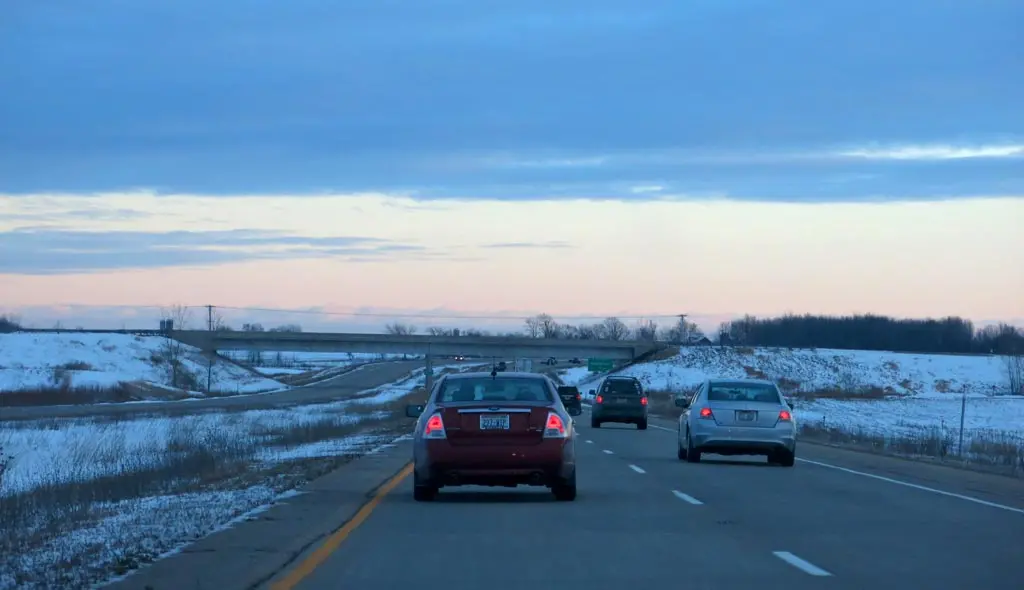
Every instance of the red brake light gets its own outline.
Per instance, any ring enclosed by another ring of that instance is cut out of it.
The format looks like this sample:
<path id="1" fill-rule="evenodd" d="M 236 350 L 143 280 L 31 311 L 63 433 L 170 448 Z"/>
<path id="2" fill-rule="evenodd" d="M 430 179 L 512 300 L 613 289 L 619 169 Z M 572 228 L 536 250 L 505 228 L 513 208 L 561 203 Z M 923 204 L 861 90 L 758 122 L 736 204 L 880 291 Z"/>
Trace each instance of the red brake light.
<path id="1" fill-rule="evenodd" d="M 446 433 L 442 419 L 440 414 L 433 414 L 428 420 L 424 432 L 424 437 L 427 438 L 442 439 L 446 438 Z"/>
<path id="2" fill-rule="evenodd" d="M 597 395 L 594 402 L 600 404 L 603 403 L 603 396 L 599 395 Z"/>
<path id="3" fill-rule="evenodd" d="M 713 419 L 713 414 L 711 408 L 705 407 L 700 410 L 699 414 L 700 418 L 705 419 Z"/>
<path id="4" fill-rule="evenodd" d="M 577 393 L 575 397 L 576 397 L 577 400 L 581 400 L 581 394 Z"/>
<path id="5" fill-rule="evenodd" d="M 781 410 L 779 414 L 779 420 L 782 421 L 791 421 L 792 417 L 791 418 L 791 413 L 787 410 Z"/>
<path id="6" fill-rule="evenodd" d="M 641 401 L 641 405 L 645 405 L 644 406 L 648 405 L 648 398 L 646 397 L 642 397 L 640 401 Z"/>
<path id="7" fill-rule="evenodd" d="M 563 438 L 567 437 L 567 432 L 565 424 L 561 417 L 557 413 L 549 412 L 546 423 L 544 434 L 544 438 Z"/>

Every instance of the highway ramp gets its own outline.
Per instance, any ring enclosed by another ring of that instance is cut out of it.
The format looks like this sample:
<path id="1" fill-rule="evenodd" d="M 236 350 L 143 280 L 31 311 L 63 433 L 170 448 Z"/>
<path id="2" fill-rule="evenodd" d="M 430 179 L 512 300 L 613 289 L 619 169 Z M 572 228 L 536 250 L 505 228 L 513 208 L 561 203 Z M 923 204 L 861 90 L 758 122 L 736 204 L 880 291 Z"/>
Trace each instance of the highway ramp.
<path id="1" fill-rule="evenodd" d="M 657 419 L 646 432 L 625 425 L 594 429 L 580 419 L 579 496 L 574 503 L 555 502 L 545 489 L 448 488 L 432 503 L 413 502 L 407 466 L 410 450 L 407 442 L 355 462 L 317 482 L 304 493 L 222 533 L 218 533 L 114 586 L 118 590 L 129 588 L 203 588 L 336 589 L 507 590 L 536 587 L 613 588 L 632 586 L 697 589 L 785 589 L 904 590 L 1020 590 L 1024 574 L 1020 540 L 1024 538 L 1024 484 L 1019 480 L 808 444 L 799 446 L 800 462 L 793 468 L 767 466 L 762 458 L 711 458 L 693 465 L 675 459 L 673 423 Z"/>
<path id="2" fill-rule="evenodd" d="M 399 381 L 424 365 L 422 360 L 412 361 L 390 361 L 364 365 L 331 379 L 292 389 L 268 393 L 234 395 L 193 400 L 157 402 L 139 402 L 50 406 L 0 407 L 0 421 L 46 418 L 64 418 L 94 416 L 111 416 L 146 413 L 172 414 L 177 412 L 188 413 L 207 410 L 272 408 L 342 399 L 363 391 Z"/>

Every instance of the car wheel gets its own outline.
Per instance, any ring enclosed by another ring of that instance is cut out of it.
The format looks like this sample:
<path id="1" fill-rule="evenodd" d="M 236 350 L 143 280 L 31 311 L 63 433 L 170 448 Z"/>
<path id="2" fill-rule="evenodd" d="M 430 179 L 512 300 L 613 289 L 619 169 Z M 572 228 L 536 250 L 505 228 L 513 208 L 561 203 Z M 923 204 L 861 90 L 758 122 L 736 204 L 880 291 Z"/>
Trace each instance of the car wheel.
<path id="1" fill-rule="evenodd" d="M 690 438 L 689 433 L 687 433 L 687 439 L 686 460 L 691 463 L 699 463 L 701 458 L 701 451 L 693 446 L 692 441 Z"/>
<path id="2" fill-rule="evenodd" d="M 552 491 L 557 501 L 575 501 L 577 494 L 576 475 L 575 470 L 570 477 L 556 483 L 552 487 Z"/>
<path id="3" fill-rule="evenodd" d="M 645 419 L 637 423 L 637 426 L 638 430 L 646 430 L 648 427 L 648 421 Z"/>
<path id="4" fill-rule="evenodd" d="M 677 458 L 680 460 L 687 460 L 687 451 L 682 445 L 679 439 L 678 432 L 677 435 Z"/>
<path id="5" fill-rule="evenodd" d="M 601 426 L 601 422 L 597 420 L 592 418 L 591 423 L 591 427 L 594 428 L 600 428 Z"/>
<path id="6" fill-rule="evenodd" d="M 414 473 L 414 487 L 413 492 L 414 500 L 420 502 L 426 502 L 433 501 L 436 497 L 439 491 L 438 486 L 423 482 L 419 476 Z"/>
<path id="7" fill-rule="evenodd" d="M 782 450 L 784 451 L 779 451 L 775 458 L 775 462 L 784 467 L 791 467 L 795 465 L 795 451 Z"/>

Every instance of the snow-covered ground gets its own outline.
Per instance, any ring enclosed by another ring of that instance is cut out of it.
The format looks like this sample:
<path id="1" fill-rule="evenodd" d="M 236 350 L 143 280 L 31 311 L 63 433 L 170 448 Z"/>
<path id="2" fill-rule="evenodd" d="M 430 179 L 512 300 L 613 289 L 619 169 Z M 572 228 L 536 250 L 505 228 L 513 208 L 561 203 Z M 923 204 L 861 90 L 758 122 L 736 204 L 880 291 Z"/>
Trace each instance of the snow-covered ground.
<path id="1" fill-rule="evenodd" d="M 58 387 L 111 387 L 125 383 L 146 383 L 164 387 L 170 383 L 171 375 L 169 357 L 177 358 L 183 368 L 193 375 L 200 376 L 204 386 L 207 372 L 207 360 L 198 349 L 171 341 L 163 337 L 108 333 L 73 332 L 55 333 L 22 333 L 0 334 L 0 397 L 6 391 L 37 390 Z M 216 361 L 212 369 L 212 390 L 216 392 L 251 393 L 279 390 L 286 386 L 230 362 Z"/>
<path id="2" fill-rule="evenodd" d="M 394 436 L 352 435 L 362 421 L 382 418 L 377 406 L 397 400 L 424 384 L 422 369 L 403 381 L 364 392 L 359 399 L 283 409 L 221 412 L 169 417 L 66 419 L 56 429 L 52 420 L 9 423 L 0 432 L 0 450 L 12 459 L 0 482 L 0 513 L 13 508 L 19 519 L 19 535 L 32 535 L 33 526 L 44 529 L 53 522 L 33 522 L 28 510 L 12 505 L 17 499 L 41 493 L 44 502 L 76 483 L 88 486 L 112 475 L 130 491 L 127 499 L 89 504 L 88 511 L 101 516 L 81 527 L 70 526 L 44 546 L 24 554 L 0 557 L 0 588 L 16 587 L 10 582 L 15 572 L 59 572 L 58 562 L 70 563 L 76 557 L 95 555 L 81 571 L 106 572 L 128 558 L 153 558 L 212 532 L 234 518 L 274 501 L 284 490 L 280 481 L 253 481 L 236 489 L 180 490 L 181 482 L 197 477 L 194 465 L 211 466 L 210 461 L 222 461 L 225 472 L 242 465 L 239 477 L 299 460 L 363 453 L 390 441 Z M 23 587 L 85 587 L 83 578 L 71 578 Z M 102 497 L 115 484 L 97 486 Z"/>
<path id="3" fill-rule="evenodd" d="M 795 410 L 799 421 L 840 427 L 848 430 L 887 433 L 913 432 L 928 428 L 959 431 L 962 397 L 967 397 L 964 418 L 966 435 L 999 432 L 1024 438 L 1024 396 L 1010 396 L 1005 360 L 997 356 L 930 355 L 855 350 L 688 347 L 672 358 L 628 367 L 616 373 L 638 377 L 648 391 L 689 392 L 705 379 L 717 377 L 734 378 L 755 377 L 776 380 L 788 394 L 794 394 L 799 401 Z M 578 386 L 586 398 L 590 389 L 596 389 L 605 375 L 589 373 L 586 367 L 574 367 L 558 373 L 564 383 Z M 842 399 L 815 398 L 814 392 L 843 392 Z"/>

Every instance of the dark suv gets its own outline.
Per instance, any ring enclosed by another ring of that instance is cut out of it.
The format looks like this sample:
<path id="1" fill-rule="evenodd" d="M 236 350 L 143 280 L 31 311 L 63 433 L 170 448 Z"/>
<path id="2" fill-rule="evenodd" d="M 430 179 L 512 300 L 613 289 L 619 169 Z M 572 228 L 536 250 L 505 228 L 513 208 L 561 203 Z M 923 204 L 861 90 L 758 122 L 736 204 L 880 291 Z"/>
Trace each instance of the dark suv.
<path id="1" fill-rule="evenodd" d="M 592 407 L 591 427 L 600 428 L 601 424 L 608 422 L 630 423 L 636 424 L 639 430 L 646 430 L 648 425 L 648 399 L 639 380 L 633 377 L 623 376 L 609 376 L 603 382 L 599 391 L 592 391 L 595 395 Z"/>
<path id="2" fill-rule="evenodd" d="M 576 386 L 558 386 L 557 390 L 564 406 L 571 412 L 574 408 L 582 412 L 581 394 Z"/>

